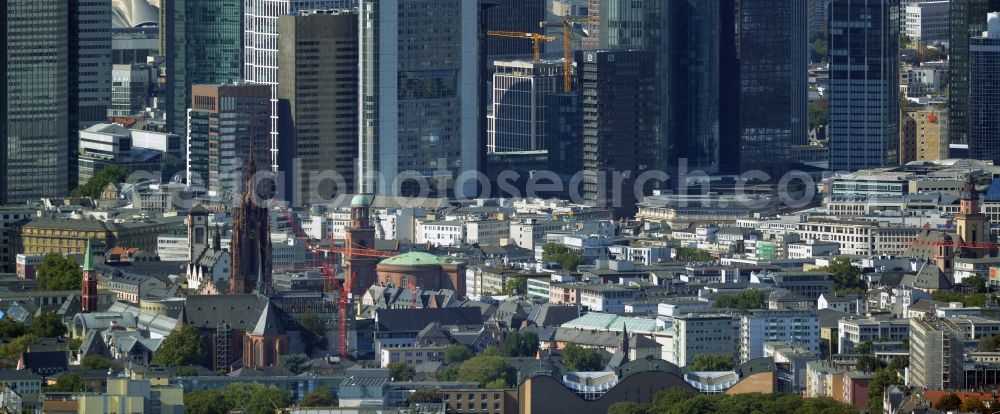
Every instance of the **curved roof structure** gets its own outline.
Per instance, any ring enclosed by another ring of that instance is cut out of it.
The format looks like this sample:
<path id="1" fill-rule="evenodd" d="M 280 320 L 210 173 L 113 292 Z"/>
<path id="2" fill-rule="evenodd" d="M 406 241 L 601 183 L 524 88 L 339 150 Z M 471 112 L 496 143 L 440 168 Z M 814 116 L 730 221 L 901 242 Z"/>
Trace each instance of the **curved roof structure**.
<path id="1" fill-rule="evenodd" d="M 129 28 L 152 24 L 158 24 L 159 20 L 159 0 L 113 0 L 112 11 L 112 23 L 114 28 Z"/>
<path id="2" fill-rule="evenodd" d="M 386 259 L 379 263 L 379 265 L 406 266 L 437 266 L 457 263 L 450 259 L 423 252 L 414 251 L 406 253 Z"/>

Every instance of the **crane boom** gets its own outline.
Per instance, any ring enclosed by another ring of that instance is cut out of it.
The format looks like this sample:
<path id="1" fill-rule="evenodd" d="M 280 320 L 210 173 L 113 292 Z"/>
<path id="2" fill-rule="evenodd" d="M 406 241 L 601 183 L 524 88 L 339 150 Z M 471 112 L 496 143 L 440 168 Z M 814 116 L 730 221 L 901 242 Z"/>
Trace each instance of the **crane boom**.
<path id="1" fill-rule="evenodd" d="M 501 31 L 488 31 L 486 35 L 497 37 L 533 40 L 534 46 L 534 62 L 540 62 L 540 41 L 555 41 L 556 37 L 537 33 L 525 32 Z"/>
<path id="2" fill-rule="evenodd" d="M 574 18 L 566 19 L 556 22 L 543 21 L 539 23 L 540 28 L 558 27 L 562 26 L 563 32 L 563 92 L 568 93 L 572 92 L 572 38 L 571 27 L 577 24 L 592 22 L 594 19 L 590 17 Z"/>

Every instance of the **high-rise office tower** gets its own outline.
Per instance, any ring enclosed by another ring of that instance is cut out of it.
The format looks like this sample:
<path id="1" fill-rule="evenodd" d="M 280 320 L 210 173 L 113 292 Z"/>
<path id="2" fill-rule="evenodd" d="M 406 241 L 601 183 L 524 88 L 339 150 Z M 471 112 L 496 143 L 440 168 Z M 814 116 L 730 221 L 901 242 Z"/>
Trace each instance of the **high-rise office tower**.
<path id="1" fill-rule="evenodd" d="M 589 34 L 583 43 L 585 49 L 608 49 L 657 50 L 661 44 L 661 34 L 663 27 L 663 0 L 591 0 L 589 11 L 592 21 L 588 22 Z"/>
<path id="2" fill-rule="evenodd" d="M 239 84 L 235 85 L 193 85 L 191 108 L 188 112 L 187 153 L 187 172 L 189 185 L 205 188 L 219 194 L 231 194 L 235 200 L 243 190 L 240 185 L 244 180 L 251 151 L 256 159 L 269 155 L 270 86 L 263 85 Z M 255 167 L 265 168 L 259 164 Z"/>
<path id="3" fill-rule="evenodd" d="M 576 53 L 577 77 L 582 94 L 583 168 L 582 195 L 589 203 L 614 209 L 618 217 L 632 217 L 638 196 L 634 190 L 636 179 L 644 172 L 654 168 L 658 112 L 655 70 L 655 53 L 649 51 L 601 50 L 597 51 L 580 51 Z"/>
<path id="4" fill-rule="evenodd" d="M 240 81 L 242 68 L 242 0 L 162 0 L 162 12 L 165 22 L 161 30 L 166 48 L 167 83 L 166 87 L 167 113 L 167 127 L 169 131 L 182 136 L 186 135 L 187 109 L 190 104 L 191 84 L 232 84 Z"/>
<path id="5" fill-rule="evenodd" d="M 358 67 L 357 28 L 358 14 L 352 11 L 343 10 L 330 12 L 304 12 L 280 17 L 278 26 L 279 42 L 277 95 L 279 102 L 280 133 L 282 168 L 290 182 L 286 182 L 295 193 L 292 198 L 293 202 L 308 204 L 330 201 L 337 195 L 356 193 L 355 161 L 358 153 L 357 125 L 358 113 Z M 325 178 L 331 171 L 343 179 L 342 184 Z"/>
<path id="6" fill-rule="evenodd" d="M 666 115 L 664 137 L 660 150 L 661 168 L 674 176 L 683 165 L 689 171 L 697 170 L 709 173 L 736 172 L 739 165 L 739 118 L 739 63 L 736 46 L 735 0 L 667 0 L 663 15 L 666 20 L 664 34 L 667 42 L 664 54 L 665 64 L 666 99 L 662 101 Z"/>
<path id="7" fill-rule="evenodd" d="M 899 11 L 899 0 L 833 0 L 831 4 L 829 44 L 830 52 L 830 169 L 835 170 L 854 170 L 896 165 L 899 159 L 899 82 L 898 45 L 900 32 Z"/>
<path id="8" fill-rule="evenodd" d="M 20 203 L 37 198 L 64 195 L 68 192 L 72 130 L 77 126 L 69 124 L 78 105 L 70 101 L 70 71 L 76 71 L 69 58 L 72 7 L 64 0 L 6 0 L 3 7 L 5 26 L 3 45 L 6 53 L 0 54 L 4 74 L 4 112 L 0 124 L 5 140 L 0 151 L 3 152 L 0 203 Z"/>
<path id="9" fill-rule="evenodd" d="M 969 144 L 969 106 L 970 102 L 969 71 L 969 38 L 981 36 L 986 29 L 987 12 L 1000 11 L 1000 0 L 950 0 L 949 19 L 950 23 L 948 53 L 948 109 L 950 120 L 948 135 L 951 143 L 962 144 Z"/>
<path id="10" fill-rule="evenodd" d="M 276 86 L 278 82 L 278 20 L 280 16 L 304 10 L 327 10 L 334 7 L 336 3 L 344 3 L 344 0 L 243 0 L 243 77 L 246 82 Z M 272 87 L 271 115 L 270 156 L 267 163 L 264 159 L 258 159 L 259 164 L 269 163 L 272 170 L 277 172 L 279 155 L 277 101 L 276 90 Z"/>
<path id="11" fill-rule="evenodd" d="M 738 12 L 739 32 L 738 48 L 739 54 L 740 106 L 740 171 L 762 170 L 779 175 L 790 165 L 791 145 L 803 145 L 807 143 L 808 60 L 807 51 L 807 3 L 802 0 L 740 0 Z"/>
<path id="12" fill-rule="evenodd" d="M 362 0 L 360 4 L 361 17 L 360 42 L 361 81 L 360 116 L 360 163 L 359 192 L 393 195 L 420 194 L 420 180 L 427 180 L 431 194 L 471 195 L 477 186 L 475 179 L 452 181 L 464 172 L 478 171 L 481 150 L 480 125 L 481 92 L 480 75 L 480 5 L 476 1 L 458 0 Z"/>
<path id="13" fill-rule="evenodd" d="M 111 102 L 111 91 L 113 55 L 112 50 L 112 0 L 70 0 L 69 7 L 76 7 L 71 12 L 70 46 L 71 77 L 70 102 L 76 105 L 76 125 L 71 124 L 71 128 L 83 129 L 107 120 L 107 112 Z"/>
<path id="14" fill-rule="evenodd" d="M 490 0 L 494 5 L 488 9 L 484 23 L 485 30 L 494 31 L 507 31 L 529 33 L 543 33 L 539 23 L 546 19 L 545 0 Z M 484 51 L 490 60 L 520 56 L 527 56 L 533 54 L 533 43 L 527 40 L 497 37 L 490 36 L 486 41 L 486 50 Z"/>
<path id="15" fill-rule="evenodd" d="M 1000 14 L 990 12 L 987 29 L 981 36 L 971 38 L 969 46 L 969 68 L 970 102 L 969 143 L 970 154 L 973 159 L 990 160 L 1000 164 Z"/>
<path id="16" fill-rule="evenodd" d="M 555 61 L 534 62 L 524 61 L 496 61 L 492 85 L 493 104 L 488 117 L 488 152 L 503 152 L 541 150 L 547 149 L 547 114 L 549 96 L 562 90 L 562 63 Z"/>

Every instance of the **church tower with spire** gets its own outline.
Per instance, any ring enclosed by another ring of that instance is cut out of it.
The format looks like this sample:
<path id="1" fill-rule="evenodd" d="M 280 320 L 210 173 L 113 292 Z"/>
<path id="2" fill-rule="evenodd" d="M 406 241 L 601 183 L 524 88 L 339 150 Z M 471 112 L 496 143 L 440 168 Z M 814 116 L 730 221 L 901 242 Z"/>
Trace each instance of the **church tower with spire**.
<path id="1" fill-rule="evenodd" d="M 84 260 L 82 273 L 81 294 L 81 313 L 97 312 L 98 295 L 97 280 L 95 272 L 91 262 L 92 251 L 91 248 L 91 241 L 88 239 L 84 256 Z"/>
<path id="2" fill-rule="evenodd" d="M 264 204 L 270 199 L 269 190 L 261 190 L 257 185 L 254 176 L 257 171 L 255 161 L 253 144 L 251 143 L 243 193 L 239 203 L 233 210 L 233 229 L 231 245 L 232 264 L 228 286 L 228 294 L 246 294 L 255 292 L 266 295 L 274 293 L 271 281 L 272 271 L 270 234 L 269 229 L 269 210 Z"/>

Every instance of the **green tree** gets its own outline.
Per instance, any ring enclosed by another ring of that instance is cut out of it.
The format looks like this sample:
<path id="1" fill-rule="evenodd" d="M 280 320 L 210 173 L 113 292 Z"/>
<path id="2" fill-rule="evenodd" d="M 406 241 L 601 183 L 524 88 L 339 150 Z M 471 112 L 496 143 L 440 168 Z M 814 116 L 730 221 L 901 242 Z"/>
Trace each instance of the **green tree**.
<path id="1" fill-rule="evenodd" d="M 336 402 L 334 399 L 330 390 L 325 388 L 320 388 L 303 396 L 303 398 L 300 404 L 301 407 L 331 407 L 336 406 Z"/>
<path id="2" fill-rule="evenodd" d="M 308 311 L 300 317 L 298 321 L 304 329 L 300 333 L 301 338 L 306 347 L 306 353 L 309 354 L 318 349 L 326 350 L 328 347 L 328 340 L 326 336 L 327 328 L 325 322 L 312 311 Z"/>
<path id="3" fill-rule="evenodd" d="M 884 368 L 886 368 L 887 364 L 876 356 L 868 355 L 862 355 L 859 359 L 857 365 L 857 370 L 867 373 L 873 373 Z"/>
<path id="4" fill-rule="evenodd" d="M 182 367 L 175 371 L 175 376 L 180 377 L 195 377 L 199 376 L 199 372 L 196 367 Z"/>
<path id="5" fill-rule="evenodd" d="M 94 175 L 83 184 L 72 192 L 70 196 L 77 197 L 82 197 L 99 198 L 104 187 L 109 183 L 120 183 L 125 182 L 129 175 L 128 171 L 125 167 L 118 165 L 108 165 Z"/>
<path id="6" fill-rule="evenodd" d="M 459 373 L 460 369 L 459 365 L 449 365 L 443 369 L 440 376 L 441 380 L 446 381 L 457 381 L 459 377 Z"/>
<path id="7" fill-rule="evenodd" d="M 204 361 L 207 355 L 208 350 L 204 342 L 198 329 L 190 325 L 182 325 L 180 328 L 175 330 L 165 337 L 161 345 L 154 354 L 153 363 L 164 366 L 178 366 L 201 365 Z"/>
<path id="8" fill-rule="evenodd" d="M 979 274 L 975 274 L 975 275 L 964 278 L 961 283 L 965 286 L 967 293 L 987 293 L 987 279 L 983 276 Z"/>
<path id="9" fill-rule="evenodd" d="M 88 370 L 104 370 L 112 367 L 117 365 L 115 361 L 111 359 L 104 357 L 100 355 L 88 355 L 82 359 L 80 364 L 81 368 Z"/>
<path id="10" fill-rule="evenodd" d="M 36 269 L 36 275 L 37 289 L 41 291 L 54 291 L 79 290 L 81 286 L 82 273 L 78 263 L 57 253 L 51 253 L 46 255 Z"/>
<path id="11" fill-rule="evenodd" d="M 867 355 L 872 354 L 872 341 L 864 341 L 856 346 L 852 349 L 852 353 L 857 354 L 863 355 Z"/>
<path id="12" fill-rule="evenodd" d="M 26 351 L 28 346 L 37 342 L 41 339 L 35 335 L 29 333 L 18 337 L 6 344 L 0 345 L 0 357 L 7 359 L 16 359 L 20 357 L 20 355 Z"/>
<path id="13" fill-rule="evenodd" d="M 602 369 L 602 359 L 600 353 L 595 349 L 589 348 L 585 348 L 573 343 L 569 343 L 563 350 L 563 363 L 572 371 L 596 371 Z"/>
<path id="14" fill-rule="evenodd" d="M 892 385 L 900 385 L 904 383 L 897 372 L 887 369 L 877 371 L 869 385 L 868 389 L 869 401 L 869 412 L 875 413 L 882 412 L 883 397 L 886 389 Z"/>
<path id="15" fill-rule="evenodd" d="M 184 395 L 184 406 L 185 414 L 227 414 L 231 408 L 226 402 L 224 398 L 223 393 L 217 390 L 190 391 Z"/>
<path id="16" fill-rule="evenodd" d="M 276 410 L 288 407 L 294 402 L 290 393 L 286 390 L 265 386 L 259 383 L 236 382 L 228 385 L 223 393 L 223 401 L 233 410 L 238 410 L 248 414 L 273 414 Z"/>
<path id="17" fill-rule="evenodd" d="M 308 357 L 304 354 L 294 354 L 280 357 L 281 364 L 282 366 L 295 374 L 300 374 L 309 370 L 312 366 Z"/>
<path id="18" fill-rule="evenodd" d="M 390 371 L 391 378 L 395 381 L 411 381 L 415 377 L 416 373 L 415 368 L 403 362 L 392 362 L 387 365 L 387 367 Z"/>
<path id="19" fill-rule="evenodd" d="M 543 247 L 542 262 L 555 262 L 560 264 L 563 269 L 571 271 L 576 271 L 579 265 L 583 264 L 583 257 L 581 252 L 570 250 L 566 245 L 555 243 L 546 243 Z"/>
<path id="20" fill-rule="evenodd" d="M 966 294 L 954 291 L 945 291 L 939 290 L 931 293 L 931 299 L 935 301 L 948 302 L 959 302 L 968 307 L 983 307 L 992 298 L 986 294 L 978 293 Z"/>
<path id="21" fill-rule="evenodd" d="M 983 413 L 981 414 L 993 413 L 994 411 L 987 407 L 983 401 L 978 398 L 970 397 L 963 401 L 960 407 L 960 411 L 964 412 L 973 413 Z"/>
<path id="22" fill-rule="evenodd" d="M 439 392 L 435 390 L 423 389 L 414 392 L 408 395 L 407 399 L 410 404 L 437 403 L 441 403 L 443 400 L 443 395 Z"/>
<path id="23" fill-rule="evenodd" d="M 949 393 L 944 395 L 934 404 L 934 408 L 944 411 L 952 411 L 957 409 L 961 407 L 962 402 L 960 398 L 954 393 Z"/>
<path id="24" fill-rule="evenodd" d="M 812 45 L 812 51 L 817 55 L 821 57 L 821 59 L 826 60 L 829 52 L 827 42 L 823 39 L 816 39 Z"/>
<path id="25" fill-rule="evenodd" d="M 676 249 L 676 255 L 675 260 L 681 262 L 716 262 L 717 258 L 710 253 L 706 251 L 694 248 L 680 247 Z"/>
<path id="26" fill-rule="evenodd" d="M 503 293 L 505 295 L 525 295 L 527 291 L 527 278 L 522 276 L 518 276 L 510 279 L 506 282 Z"/>
<path id="27" fill-rule="evenodd" d="M 0 338 L 16 338 L 28 332 L 27 327 L 23 324 L 12 319 L 2 318 L 0 321 Z"/>
<path id="28" fill-rule="evenodd" d="M 815 271 L 829 272 L 834 282 L 833 290 L 838 291 L 855 291 L 863 289 L 864 284 L 861 278 L 861 269 L 854 266 L 849 257 L 840 257 L 830 262 L 828 266 L 815 269 Z"/>
<path id="29" fill-rule="evenodd" d="M 88 392 L 92 390 L 88 387 L 84 379 L 78 375 L 73 373 L 66 373 L 58 378 L 55 385 L 50 386 L 45 389 L 46 392 Z"/>
<path id="30" fill-rule="evenodd" d="M 471 349 L 467 346 L 463 344 L 453 344 L 446 347 L 444 353 L 444 360 L 446 364 L 451 364 L 464 362 L 473 356 Z"/>
<path id="31" fill-rule="evenodd" d="M 888 368 L 893 370 L 900 371 L 909 366 L 909 356 L 905 355 L 897 356 L 889 363 Z"/>
<path id="32" fill-rule="evenodd" d="M 701 355 L 696 355 L 691 365 L 687 368 L 691 371 L 724 371 L 731 370 L 734 366 L 734 362 L 731 356 L 720 355 L 700 354 Z"/>
<path id="33" fill-rule="evenodd" d="M 989 337 L 983 338 L 978 342 L 977 349 L 978 351 L 989 352 L 995 352 L 1000 350 L 1000 334 Z"/>
<path id="34" fill-rule="evenodd" d="M 512 331 L 507 333 L 503 341 L 502 356 L 509 357 L 529 357 L 535 355 L 539 347 L 537 334 L 530 332 L 521 333 L 518 331 Z"/>
<path id="35" fill-rule="evenodd" d="M 820 126 L 828 125 L 829 121 L 829 107 L 827 98 L 820 98 L 810 103 L 808 110 L 808 123 L 810 129 L 814 129 Z"/>
<path id="36" fill-rule="evenodd" d="M 739 293 L 729 294 L 722 294 L 717 297 L 713 307 L 718 308 L 744 309 L 745 310 L 760 309 L 764 308 L 766 298 L 763 292 L 754 289 L 750 289 Z"/>
<path id="37" fill-rule="evenodd" d="M 28 328 L 28 332 L 39 337 L 46 338 L 61 337 L 68 331 L 66 327 L 54 312 L 45 312 L 32 319 L 30 326 Z"/>
<path id="38" fill-rule="evenodd" d="M 611 405 L 606 413 L 610 414 L 645 414 L 649 413 L 649 407 L 646 405 L 628 401 L 624 402 L 619 402 Z"/>
<path id="39" fill-rule="evenodd" d="M 508 364 L 502 357 L 493 355 L 480 355 L 469 359 L 460 366 L 458 373 L 458 379 L 462 381 L 474 382 L 489 388 L 504 388 L 513 386 L 516 381 L 516 372 L 515 368 Z"/>

